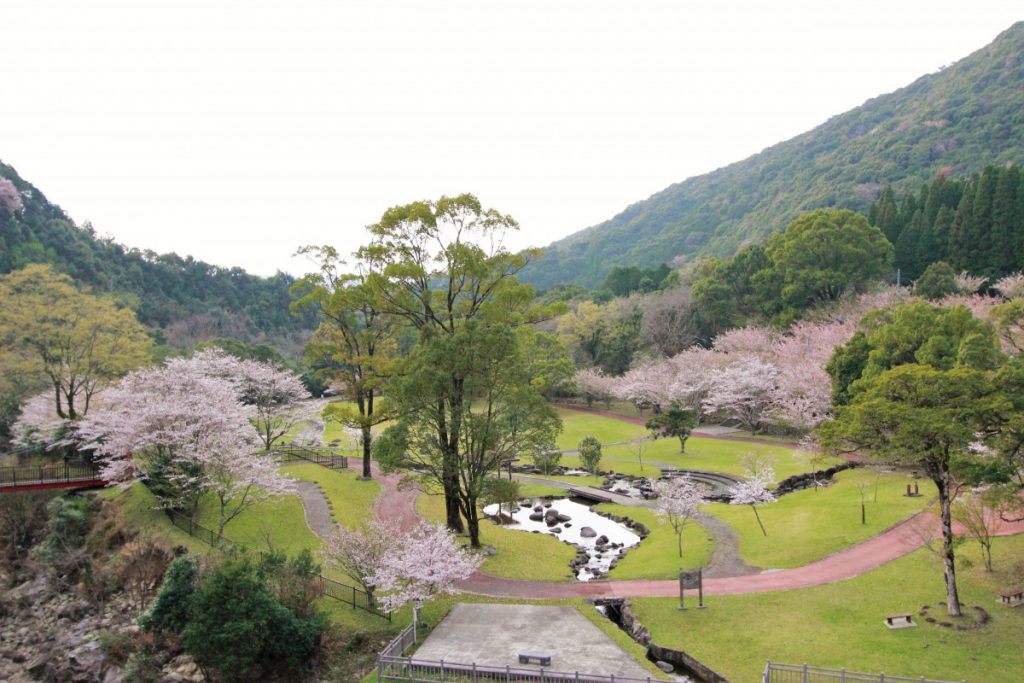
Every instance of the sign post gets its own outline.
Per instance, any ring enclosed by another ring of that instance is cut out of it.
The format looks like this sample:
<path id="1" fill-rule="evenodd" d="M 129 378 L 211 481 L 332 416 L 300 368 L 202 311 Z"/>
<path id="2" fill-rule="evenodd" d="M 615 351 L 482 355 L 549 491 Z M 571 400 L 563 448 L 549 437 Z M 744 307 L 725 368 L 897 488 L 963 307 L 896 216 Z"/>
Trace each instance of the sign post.
<path id="1" fill-rule="evenodd" d="M 680 570 L 679 577 L 679 591 L 680 601 L 677 609 L 682 610 L 686 610 L 685 601 L 685 589 L 692 589 L 696 588 L 698 591 L 698 608 L 704 608 L 703 597 L 702 572 L 702 567 L 697 570 L 693 571 Z"/>

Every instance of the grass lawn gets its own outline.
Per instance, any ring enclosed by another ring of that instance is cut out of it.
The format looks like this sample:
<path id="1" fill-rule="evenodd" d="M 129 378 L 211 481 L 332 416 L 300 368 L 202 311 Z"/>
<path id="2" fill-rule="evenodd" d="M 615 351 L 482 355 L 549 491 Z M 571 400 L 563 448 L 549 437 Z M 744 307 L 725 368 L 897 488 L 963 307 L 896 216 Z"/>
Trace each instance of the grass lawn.
<path id="1" fill-rule="evenodd" d="M 740 462 L 746 454 L 753 453 L 767 457 L 774 469 L 777 482 L 790 476 L 823 468 L 842 461 L 830 458 L 823 464 L 814 467 L 805 453 L 783 446 L 747 443 L 716 439 L 694 437 L 687 440 L 685 453 L 680 455 L 678 439 L 664 438 L 644 444 L 643 460 L 648 461 L 668 462 L 682 469 L 696 469 L 742 476 L 745 472 Z M 635 446 L 616 446 L 603 449 L 603 454 L 636 461 Z M 622 464 L 611 460 L 602 461 L 602 468 L 617 468 Z"/>
<path id="2" fill-rule="evenodd" d="M 704 506 L 705 511 L 729 523 L 740 535 L 740 555 L 749 563 L 764 568 L 798 567 L 871 537 L 924 508 L 935 492 L 932 483 L 920 479 L 922 497 L 908 498 L 901 495 L 909 478 L 904 472 L 884 473 L 879 477 L 878 501 L 873 500 L 875 472 L 865 467 L 838 473 L 832 486 L 824 488 L 803 490 L 783 496 L 774 503 L 757 507 L 769 536 L 763 536 L 750 506 L 715 503 Z M 860 492 L 855 486 L 864 482 L 870 487 L 866 493 L 866 525 L 860 523 Z"/>
<path id="3" fill-rule="evenodd" d="M 267 550 L 271 548 L 293 554 L 305 549 L 316 552 L 320 546 L 320 541 L 307 526 L 301 502 L 296 494 L 274 499 L 268 499 L 251 507 L 226 525 L 224 531 L 224 537 L 255 550 Z M 201 500 L 196 521 L 215 532 L 218 526 L 219 506 L 215 496 L 207 495 Z"/>
<path id="4" fill-rule="evenodd" d="M 713 544 L 712 540 L 702 526 L 695 522 L 688 522 L 683 533 L 683 558 L 679 559 L 676 535 L 670 524 L 661 520 L 652 510 L 616 504 L 603 504 L 596 507 L 600 511 L 630 518 L 645 525 L 652 532 L 639 545 L 628 551 L 609 574 L 609 579 L 634 579 L 638 578 L 665 579 L 677 578 L 679 570 L 703 565 L 710 554 Z"/>
<path id="5" fill-rule="evenodd" d="M 567 493 L 565 490 L 551 486 L 520 482 L 520 495 L 523 497 L 534 497 L 538 498 L 547 497 L 564 497 Z"/>
<path id="6" fill-rule="evenodd" d="M 331 470 L 311 463 L 286 465 L 281 471 L 294 478 L 318 483 L 333 509 L 335 519 L 350 527 L 360 527 L 373 518 L 372 505 L 381 488 L 376 481 L 359 481 L 358 477 L 361 470 L 350 469 L 344 470 Z"/>
<path id="7" fill-rule="evenodd" d="M 576 486 L 587 486 L 600 488 L 605 478 L 600 476 L 580 475 L 582 476 L 564 475 L 545 475 L 541 474 L 535 475 L 525 475 L 529 476 L 562 482 Z"/>
<path id="8" fill-rule="evenodd" d="M 661 474 L 661 469 L 646 463 L 646 457 L 643 465 L 636 461 L 622 461 L 602 459 L 598 466 L 599 471 L 615 472 L 651 478 L 658 478 Z M 574 469 L 583 469 L 579 457 L 563 455 L 560 462 L 562 466 Z M 612 449 L 602 449 L 602 453 L 611 454 Z M 568 477 L 575 480 L 584 478 Z M 575 483 L 583 484 L 579 480 Z"/>
<path id="9" fill-rule="evenodd" d="M 913 677 L 921 676 L 974 683 L 1020 683 L 1024 669 L 1024 610 L 1001 607 L 995 600 L 1000 588 L 1020 581 L 1020 558 L 1024 556 L 1024 535 L 994 541 L 995 574 L 984 573 L 975 543 L 962 545 L 957 555 L 973 564 L 959 563 L 958 574 L 961 599 L 965 605 L 980 605 L 992 615 L 992 621 L 981 630 L 960 632 L 930 624 L 916 616 L 918 627 L 891 631 L 882 624 L 885 614 L 917 611 L 926 604 L 932 605 L 931 616 L 940 617 L 944 614 L 936 603 L 944 598 L 942 571 L 938 557 L 924 549 L 859 577 L 839 583 L 799 590 L 706 598 L 706 610 L 677 611 L 674 598 L 633 598 L 633 607 L 658 644 L 684 650 L 734 681 L 759 681 L 766 659 Z"/>
<path id="10" fill-rule="evenodd" d="M 486 558 L 481 568 L 486 574 L 521 579 L 551 581 L 575 581 L 568 564 L 576 555 L 575 546 L 560 541 L 551 534 L 536 534 L 503 528 L 485 519 L 481 521 L 481 543 L 493 545 L 498 554 Z M 417 499 L 416 506 L 419 513 L 428 520 L 439 523 L 444 521 L 444 501 L 441 495 L 420 494 Z"/>
<path id="11" fill-rule="evenodd" d="M 561 450 L 576 449 L 580 440 L 586 436 L 594 436 L 603 444 L 621 442 L 643 437 L 648 435 L 647 430 L 641 426 L 628 423 L 617 419 L 589 413 L 561 408 L 556 408 L 563 424 L 563 430 L 555 442 Z"/>

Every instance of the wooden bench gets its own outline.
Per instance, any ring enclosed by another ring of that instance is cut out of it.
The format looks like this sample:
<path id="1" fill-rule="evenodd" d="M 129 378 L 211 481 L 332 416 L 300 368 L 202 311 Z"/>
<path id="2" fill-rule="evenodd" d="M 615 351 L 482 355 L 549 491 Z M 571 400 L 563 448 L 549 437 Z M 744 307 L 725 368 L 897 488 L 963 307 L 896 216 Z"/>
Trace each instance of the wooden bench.
<path id="1" fill-rule="evenodd" d="M 899 613 L 895 614 L 886 615 L 885 620 L 886 625 L 891 629 L 895 629 L 916 626 L 916 625 L 912 620 L 912 613 Z"/>
<path id="2" fill-rule="evenodd" d="M 1013 607 L 1024 605 L 1024 588 L 1006 590 L 1000 594 L 1000 602 L 1001 604 Z"/>
<path id="3" fill-rule="evenodd" d="M 520 664 L 529 664 L 532 660 L 536 660 L 539 665 L 544 666 L 551 666 L 551 656 L 537 653 L 530 653 L 519 653 L 518 656 Z"/>

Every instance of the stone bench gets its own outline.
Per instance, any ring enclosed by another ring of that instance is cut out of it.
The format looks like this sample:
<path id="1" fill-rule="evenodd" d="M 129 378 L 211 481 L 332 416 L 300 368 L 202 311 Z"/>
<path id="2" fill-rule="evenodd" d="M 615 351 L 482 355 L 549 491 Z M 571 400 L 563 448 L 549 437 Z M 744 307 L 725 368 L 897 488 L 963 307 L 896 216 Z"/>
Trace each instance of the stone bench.
<path id="1" fill-rule="evenodd" d="M 893 629 L 912 627 L 917 625 L 912 620 L 912 613 L 897 613 L 895 614 L 886 615 L 885 622 L 888 628 Z"/>
<path id="2" fill-rule="evenodd" d="M 542 654 L 525 652 L 526 653 L 519 653 L 518 656 L 520 664 L 528 664 L 535 659 L 540 666 L 551 666 L 551 656 Z"/>
<path id="3" fill-rule="evenodd" d="M 1004 591 L 1000 595 L 1000 603 L 1008 606 L 1015 607 L 1024 604 L 1024 588 L 1017 588 Z"/>

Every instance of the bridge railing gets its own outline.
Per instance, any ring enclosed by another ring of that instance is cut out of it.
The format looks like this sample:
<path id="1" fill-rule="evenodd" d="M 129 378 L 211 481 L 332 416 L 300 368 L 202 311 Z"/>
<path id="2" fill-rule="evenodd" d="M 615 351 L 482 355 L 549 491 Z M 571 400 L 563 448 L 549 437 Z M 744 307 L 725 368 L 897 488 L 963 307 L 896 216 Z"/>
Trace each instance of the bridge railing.
<path id="1" fill-rule="evenodd" d="M 812 666 L 805 664 L 795 665 L 768 661 L 763 674 L 763 683 L 966 683 L 963 681 L 957 682 L 920 677 L 912 678 L 879 673 L 868 673 Z"/>
<path id="2" fill-rule="evenodd" d="M 50 483 L 94 482 L 99 483 L 102 479 L 97 465 L 86 463 L 70 463 L 63 462 L 47 465 L 29 465 L 0 467 L 0 487 L 16 488 L 20 486 L 32 486 Z"/>

